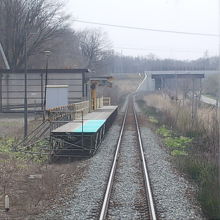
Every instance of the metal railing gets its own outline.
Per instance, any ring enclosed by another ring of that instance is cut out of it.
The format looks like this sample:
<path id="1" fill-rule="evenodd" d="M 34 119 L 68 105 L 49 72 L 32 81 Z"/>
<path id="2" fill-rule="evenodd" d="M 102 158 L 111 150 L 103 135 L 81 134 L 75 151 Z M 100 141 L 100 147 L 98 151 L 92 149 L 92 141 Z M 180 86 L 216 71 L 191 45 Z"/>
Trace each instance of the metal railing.
<path id="1" fill-rule="evenodd" d="M 103 97 L 103 104 L 104 106 L 108 106 L 111 105 L 111 98 L 109 97 Z"/>
<path id="2" fill-rule="evenodd" d="M 107 106 L 111 105 L 111 98 L 109 97 L 98 97 L 100 98 L 92 99 L 91 102 L 91 109 L 94 110 L 99 109 L 97 108 L 102 108 L 103 106 Z"/>
<path id="3" fill-rule="evenodd" d="M 50 109 L 47 110 L 48 120 L 50 121 L 54 121 L 59 120 L 63 118 L 65 118 L 71 120 L 77 119 L 81 117 L 82 112 L 84 113 L 82 114 L 87 114 L 89 111 L 89 101 L 82 101 L 84 102 L 75 103 L 64 106 L 62 106 Z"/>

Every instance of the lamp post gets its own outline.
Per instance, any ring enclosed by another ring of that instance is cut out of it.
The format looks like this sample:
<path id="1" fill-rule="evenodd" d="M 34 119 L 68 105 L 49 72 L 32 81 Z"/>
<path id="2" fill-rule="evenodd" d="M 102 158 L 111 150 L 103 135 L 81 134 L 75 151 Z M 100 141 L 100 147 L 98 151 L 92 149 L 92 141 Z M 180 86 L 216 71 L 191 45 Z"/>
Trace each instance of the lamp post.
<path id="1" fill-rule="evenodd" d="M 49 57 L 51 53 L 51 51 L 47 50 L 48 51 L 44 51 L 44 53 L 46 57 L 46 68 L 45 72 L 46 70 L 45 75 L 46 73 L 45 78 L 45 87 L 44 94 L 44 98 L 43 111 L 44 109 L 43 116 L 43 121 L 45 121 L 46 117 L 46 98 L 47 92 L 48 76 L 48 65 Z"/>

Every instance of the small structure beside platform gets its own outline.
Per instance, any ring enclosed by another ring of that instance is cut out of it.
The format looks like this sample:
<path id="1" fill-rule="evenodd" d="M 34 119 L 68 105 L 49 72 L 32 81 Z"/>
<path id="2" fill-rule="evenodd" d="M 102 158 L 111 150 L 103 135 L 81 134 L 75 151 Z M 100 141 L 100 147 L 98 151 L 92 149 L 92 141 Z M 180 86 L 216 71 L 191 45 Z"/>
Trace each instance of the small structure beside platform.
<path id="1" fill-rule="evenodd" d="M 45 91 L 45 87 L 48 85 L 52 86 L 63 85 L 68 85 L 68 104 L 80 102 L 88 99 L 89 88 L 88 84 L 91 73 L 89 69 L 48 69 L 47 71 L 44 69 L 27 69 L 27 94 L 28 110 L 36 112 L 37 111 L 41 111 L 44 109 Z M 23 69 L 14 71 L 5 69 L 0 69 L 0 112 L 24 112 L 25 82 L 25 70 Z"/>
<path id="2" fill-rule="evenodd" d="M 46 87 L 47 91 L 46 96 L 46 109 L 49 109 L 62 106 L 68 105 L 68 85 L 47 85 Z"/>
<path id="3" fill-rule="evenodd" d="M 74 120 L 55 129 L 51 131 L 51 146 L 55 156 L 83 157 L 87 157 L 91 156 L 95 154 L 107 130 L 108 130 L 117 114 L 118 106 L 104 106 L 95 111 L 87 114 L 80 119 Z"/>

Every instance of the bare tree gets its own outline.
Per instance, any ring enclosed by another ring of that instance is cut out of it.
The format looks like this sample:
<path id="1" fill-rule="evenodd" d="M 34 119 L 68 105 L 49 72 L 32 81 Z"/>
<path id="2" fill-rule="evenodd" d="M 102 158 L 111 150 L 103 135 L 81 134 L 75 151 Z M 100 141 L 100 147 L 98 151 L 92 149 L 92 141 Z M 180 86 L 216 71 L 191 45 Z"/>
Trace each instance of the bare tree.
<path id="1" fill-rule="evenodd" d="M 112 50 L 104 50 L 102 53 L 102 59 L 96 62 L 95 67 L 96 73 L 102 75 L 100 74 L 109 73 L 113 73 L 114 71 L 114 60 L 113 62 L 114 56 L 114 51 Z"/>
<path id="2" fill-rule="evenodd" d="M 83 59 L 79 45 L 79 41 L 77 36 L 75 33 L 75 31 L 69 28 L 67 28 L 60 30 L 59 38 L 58 36 L 56 39 L 49 40 L 51 41 L 47 43 L 47 45 L 50 49 L 52 53 L 51 53 L 49 61 L 49 68 L 63 68 L 67 69 L 72 68 L 79 68 L 83 67 L 84 63 Z M 32 56 L 31 55 L 29 64 L 31 68 L 45 68 L 46 58 L 46 57 L 41 54 L 37 54 L 37 55 Z"/>
<path id="3" fill-rule="evenodd" d="M 104 52 L 110 48 L 110 44 L 105 34 L 100 31 L 96 29 L 87 29 L 78 33 L 78 36 L 80 44 L 81 51 L 86 63 L 85 67 L 88 68 L 95 68 L 97 63 L 98 63 L 106 57 L 106 52 Z"/>
<path id="4" fill-rule="evenodd" d="M 1 0 L 0 7 L 0 40 L 2 44 L 4 49 L 10 65 L 12 69 L 20 68 L 20 67 L 24 66 L 25 58 L 25 43 L 27 46 L 27 58 L 36 53 L 40 51 L 46 44 L 50 40 L 57 37 L 59 33 L 60 28 L 64 26 L 68 16 L 64 16 L 62 12 L 62 5 L 60 1 L 54 0 L 55 1 L 47 0 Z"/>

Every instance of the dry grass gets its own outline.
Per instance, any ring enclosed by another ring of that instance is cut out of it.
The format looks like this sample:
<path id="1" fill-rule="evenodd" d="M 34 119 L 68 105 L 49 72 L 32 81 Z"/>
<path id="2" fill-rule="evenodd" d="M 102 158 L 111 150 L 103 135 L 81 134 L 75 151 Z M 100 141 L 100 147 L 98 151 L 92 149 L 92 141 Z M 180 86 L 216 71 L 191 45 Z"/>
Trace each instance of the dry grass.
<path id="1" fill-rule="evenodd" d="M 55 164 L 49 164 L 39 160 L 36 162 L 33 161 L 33 155 L 25 155 L 23 158 L 21 154 L 15 153 L 11 151 L 11 146 L 14 139 L 23 136 L 23 121 L 22 117 L 9 117 L 7 114 L 7 118 L 1 117 L 0 122 L 1 135 L 0 136 L 0 219 L 17 219 L 15 220 L 33 219 L 29 216 L 33 216 L 57 204 L 63 196 L 67 197 L 74 188 L 75 185 L 80 181 L 86 166 L 83 161 L 77 161 L 64 164 L 65 163 Z M 10 210 L 7 214 L 4 210 L 4 196 L 9 194 L 10 202 Z M 32 120 L 29 125 L 29 129 L 33 129 L 39 122 L 38 120 Z"/>
<path id="2" fill-rule="evenodd" d="M 23 114 L 7 113 L 0 113 L 0 138 L 6 137 L 10 137 L 17 138 L 23 137 L 24 116 Z M 38 117 L 39 118 L 32 117 L 34 116 L 29 116 L 28 121 L 29 122 L 28 127 L 28 131 L 30 132 L 38 125 L 42 122 L 42 119 Z"/>
<path id="3" fill-rule="evenodd" d="M 69 193 L 74 189 L 74 185 L 78 184 L 84 172 L 85 166 L 78 166 L 80 162 L 74 162 L 66 164 L 60 164 L 40 165 L 30 162 L 17 160 L 8 156 L 1 154 L 0 156 L 1 160 L 0 177 L 0 200 L 3 205 L 4 197 L 5 195 L 9 195 L 10 201 L 10 210 L 8 213 L 4 212 L 4 206 L 1 206 L 0 207 L 0 219 L 19 219 L 23 220 L 29 216 L 33 216 L 38 214 L 47 209 L 50 209 L 53 205 L 57 205 L 62 197 L 66 197 L 67 199 Z"/>
<path id="4" fill-rule="evenodd" d="M 170 124 L 175 123 L 175 126 L 179 129 L 184 133 L 187 133 L 187 131 L 194 129 L 198 130 L 199 129 L 207 130 L 205 131 L 211 133 L 213 129 L 213 122 L 214 118 L 216 115 L 216 110 L 215 108 L 206 106 L 207 107 L 199 107 L 197 111 L 197 120 L 194 121 L 194 125 L 192 125 L 192 111 L 191 106 L 189 100 L 185 100 L 185 102 L 172 100 L 165 94 L 152 94 L 145 96 L 144 99 L 148 106 L 152 106 L 161 111 L 161 112 L 165 112 L 170 119 Z M 217 114 L 220 115 L 220 112 Z"/>
<path id="5" fill-rule="evenodd" d="M 219 172 L 218 154 L 219 150 L 219 125 L 218 125 L 220 112 L 216 112 L 216 109 L 206 105 L 199 107 L 193 122 L 192 117 L 191 103 L 187 99 L 184 104 L 182 102 L 173 100 L 164 94 L 153 94 L 144 97 L 146 105 L 142 101 L 142 109 L 145 108 L 148 115 L 154 115 L 159 122 L 160 125 L 164 125 L 169 128 L 176 137 L 183 136 L 190 136 L 192 139 L 192 145 L 184 149 L 186 154 L 181 156 L 173 155 L 173 160 L 178 168 L 183 172 L 184 172 L 193 180 L 197 183 L 199 188 L 198 193 L 198 199 L 200 202 L 203 210 L 209 219 L 220 219 L 220 203 Z"/>
<path id="6" fill-rule="evenodd" d="M 121 79 L 115 79 L 114 84 L 115 85 L 119 88 L 122 92 L 128 94 L 126 93 L 134 92 L 137 88 L 142 79 L 142 78 L 137 75 L 133 76 L 129 76 L 125 78 Z"/>

